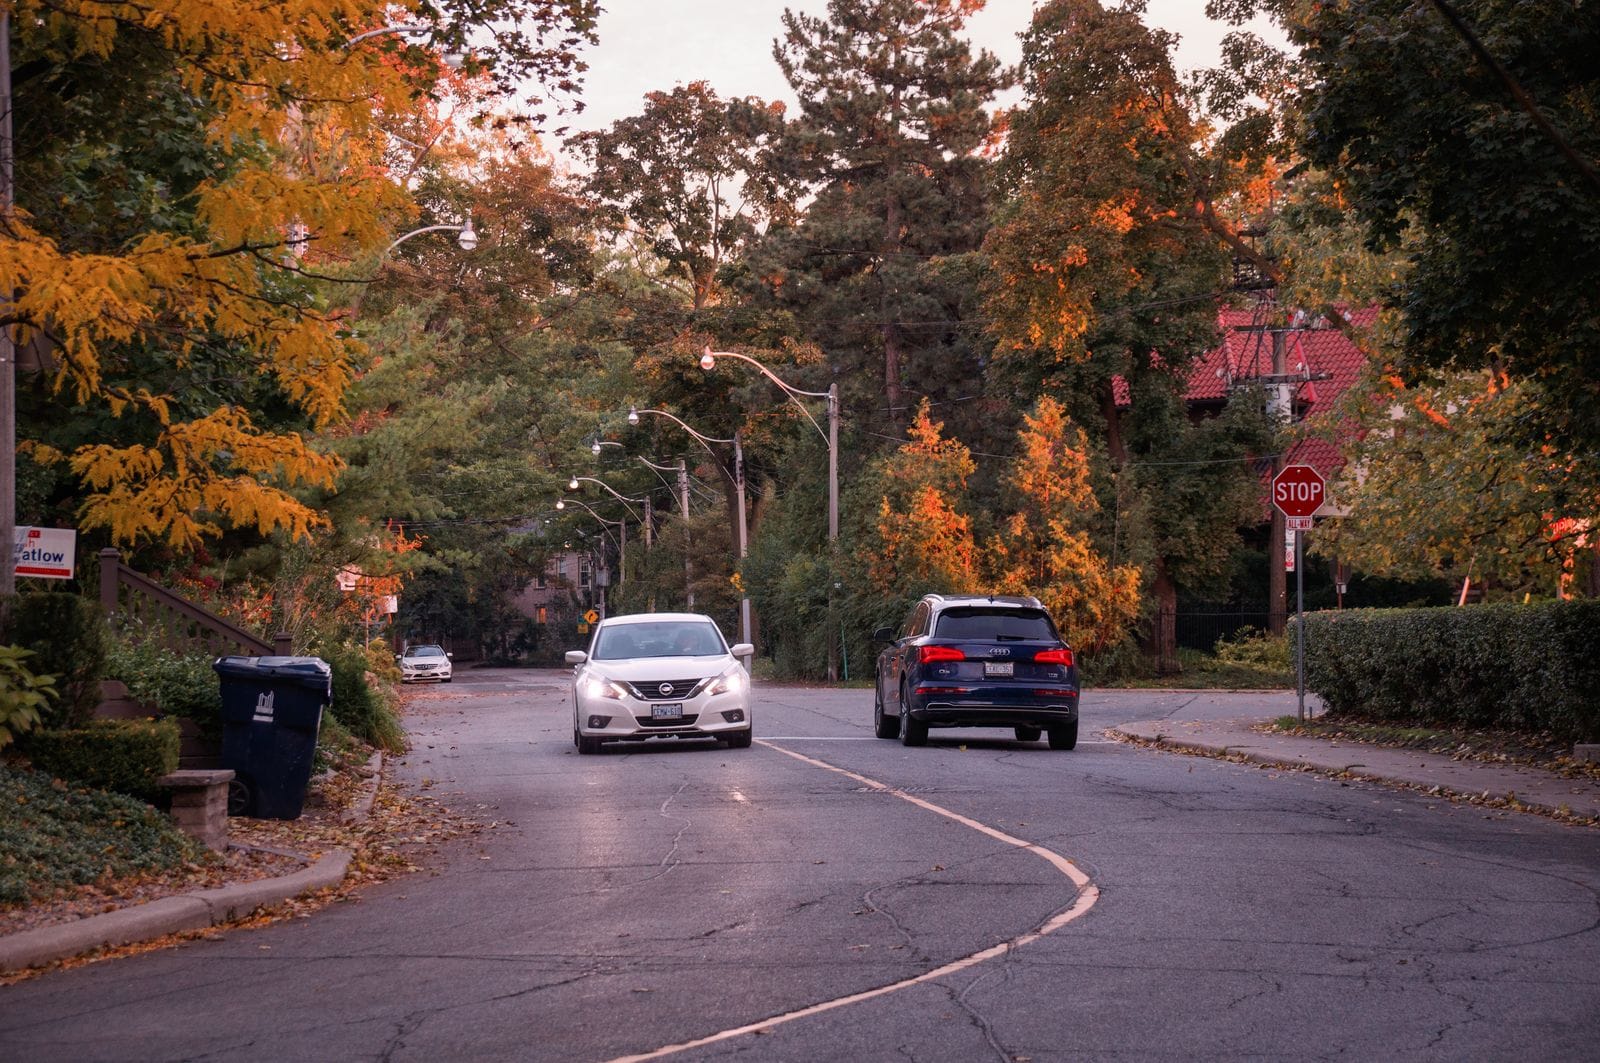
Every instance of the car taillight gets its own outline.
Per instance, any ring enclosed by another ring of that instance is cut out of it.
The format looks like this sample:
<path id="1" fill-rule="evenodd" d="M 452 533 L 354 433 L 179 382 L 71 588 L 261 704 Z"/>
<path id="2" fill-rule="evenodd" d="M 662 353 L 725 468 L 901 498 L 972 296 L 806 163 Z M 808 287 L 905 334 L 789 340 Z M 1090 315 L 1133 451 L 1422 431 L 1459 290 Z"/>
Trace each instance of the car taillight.
<path id="1" fill-rule="evenodd" d="M 965 660 L 965 654 L 960 650 L 954 647 L 931 645 L 926 645 L 919 648 L 919 662 L 923 664 L 950 661 L 960 661 Z"/>
<path id="2" fill-rule="evenodd" d="M 1033 659 L 1037 663 L 1049 663 L 1069 666 L 1073 665 L 1073 654 L 1070 648 L 1059 648 L 1040 651 L 1035 654 Z"/>

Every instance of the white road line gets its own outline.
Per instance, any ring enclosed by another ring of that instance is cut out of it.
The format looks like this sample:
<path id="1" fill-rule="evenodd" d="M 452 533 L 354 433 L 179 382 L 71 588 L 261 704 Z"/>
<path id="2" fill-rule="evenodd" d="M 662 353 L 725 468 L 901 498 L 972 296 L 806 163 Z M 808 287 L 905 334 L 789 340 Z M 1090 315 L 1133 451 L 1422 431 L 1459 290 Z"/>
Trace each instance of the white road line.
<path id="1" fill-rule="evenodd" d="M 895 992 L 906 987 L 938 980 L 1034 942 L 1086 914 L 1098 900 L 1098 890 L 1087 876 L 1066 857 L 915 796 L 859 774 L 771 744 L 772 739 L 762 739 L 757 742 L 790 757 L 859 782 L 875 790 L 894 796 L 968 827 L 997 840 L 1033 853 L 1053 866 L 1072 882 L 1077 891 L 1072 904 L 1032 931 L 908 979 L 820 1003 L 689 1041 L 662 1047 L 646 1053 L 615 1058 L 608 1063 L 641 1063 L 754 1033 Z"/>
<path id="2" fill-rule="evenodd" d="M 762 736 L 762 741 L 810 741 L 833 742 L 883 742 L 886 746 L 892 743 L 870 736 L 823 736 L 801 735 L 781 735 L 779 736 Z M 1121 745 L 1122 743 L 1110 740 L 1080 739 L 1076 746 L 1109 745 Z"/>

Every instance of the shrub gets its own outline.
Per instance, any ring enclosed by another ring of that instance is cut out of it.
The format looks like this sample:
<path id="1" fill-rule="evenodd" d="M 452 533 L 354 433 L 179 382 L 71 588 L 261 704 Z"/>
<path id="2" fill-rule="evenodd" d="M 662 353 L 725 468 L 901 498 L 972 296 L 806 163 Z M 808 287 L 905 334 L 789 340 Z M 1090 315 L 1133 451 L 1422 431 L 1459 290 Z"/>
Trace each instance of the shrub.
<path id="1" fill-rule="evenodd" d="M 144 803 L 125 796 L 71 786 L 44 773 L 0 762 L 0 907 L 21 906 L 49 899 L 57 890 L 110 877 L 160 871 L 208 858 L 201 844 L 183 835 L 167 817 Z"/>
<path id="2" fill-rule="evenodd" d="M 1275 636 L 1268 632 L 1247 626 L 1238 630 L 1230 637 L 1218 638 L 1214 648 L 1215 659 L 1220 664 L 1280 673 L 1287 673 L 1293 670 L 1293 653 L 1291 640 L 1285 636 Z"/>
<path id="3" fill-rule="evenodd" d="M 126 684 L 131 698 L 149 706 L 161 715 L 187 718 L 195 722 L 204 737 L 213 742 L 221 737 L 221 702 L 220 681 L 212 666 L 212 658 L 205 654 L 175 652 L 151 642 L 129 643 L 113 640 L 107 656 L 106 676 Z"/>
<path id="4" fill-rule="evenodd" d="M 100 699 L 99 681 L 103 678 L 108 643 L 106 618 L 98 603 L 69 592 L 39 592 L 16 595 L 0 613 L 0 644 L 13 644 L 34 652 L 28 668 L 37 675 L 53 675 L 59 696 L 53 706 L 40 712 L 42 725 L 49 728 L 76 727 L 90 720 Z"/>
<path id="5" fill-rule="evenodd" d="M 1600 739 L 1600 659 L 1593 649 L 1600 640 L 1600 600 L 1523 604 L 1503 604 L 1399 610 L 1359 610 L 1313 614 L 1306 617 L 1306 683 L 1334 713 L 1344 716 L 1432 726 L 1460 726 L 1550 733 L 1568 742 Z"/>
<path id="6" fill-rule="evenodd" d="M 42 714 L 55 696 L 54 676 L 37 676 L 27 667 L 26 659 L 33 656 L 31 651 L 12 646 L 0 646 L 0 750 L 10 744 L 20 736 L 41 724 Z"/>
<path id="7" fill-rule="evenodd" d="M 154 797 L 158 791 L 157 779 L 177 769 L 180 743 L 178 725 L 172 720 L 95 720 L 81 728 L 35 731 L 27 736 L 21 746 L 34 767 L 67 782 L 142 798 Z"/>
<path id="8" fill-rule="evenodd" d="M 349 732 L 372 746 L 390 752 L 403 752 L 405 748 L 404 732 L 384 687 L 368 680 L 368 672 L 372 665 L 365 650 L 359 647 L 341 646 L 324 652 L 332 672 L 332 704 L 328 712 Z M 390 655 L 388 667 L 394 668 Z"/>

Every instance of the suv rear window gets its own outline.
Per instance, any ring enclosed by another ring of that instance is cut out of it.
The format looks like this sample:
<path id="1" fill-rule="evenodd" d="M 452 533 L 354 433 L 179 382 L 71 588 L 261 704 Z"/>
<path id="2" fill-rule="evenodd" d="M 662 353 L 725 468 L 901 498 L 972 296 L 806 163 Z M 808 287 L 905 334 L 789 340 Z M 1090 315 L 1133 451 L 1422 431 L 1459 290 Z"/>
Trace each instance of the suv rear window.
<path id="1" fill-rule="evenodd" d="M 1003 609 L 979 607 L 955 607 L 940 613 L 935 626 L 934 637 L 953 639 L 1005 641 L 1055 641 L 1057 637 L 1048 614 L 1041 610 L 1007 608 Z"/>

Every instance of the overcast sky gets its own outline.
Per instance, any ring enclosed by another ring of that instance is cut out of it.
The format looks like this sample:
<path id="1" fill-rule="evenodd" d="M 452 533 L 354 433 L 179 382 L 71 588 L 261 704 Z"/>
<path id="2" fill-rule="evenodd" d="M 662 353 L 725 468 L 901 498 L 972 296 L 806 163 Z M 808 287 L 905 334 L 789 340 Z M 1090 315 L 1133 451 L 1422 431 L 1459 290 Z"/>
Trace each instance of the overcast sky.
<path id="1" fill-rule="evenodd" d="M 781 29 L 780 15 L 786 7 L 817 15 L 826 14 L 826 0 L 603 0 L 598 45 L 588 51 L 584 112 L 569 122 L 576 129 L 600 129 L 620 118 L 639 112 L 646 92 L 704 79 L 724 98 L 752 95 L 795 102 L 770 52 Z M 1204 0 L 1150 0 L 1147 22 L 1182 35 L 1176 61 L 1180 71 L 1215 64 L 1219 41 L 1229 27 L 1204 18 Z M 1027 27 L 1035 0 L 989 0 L 986 8 L 968 22 L 966 37 L 976 45 L 994 53 L 1007 65 L 1021 58 L 1017 34 Z"/>

